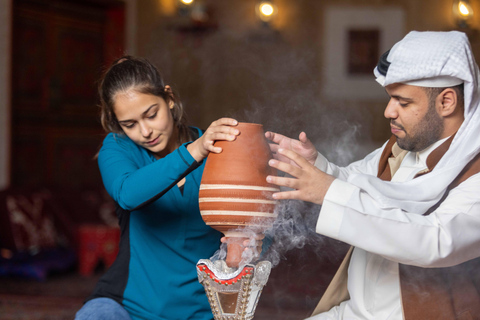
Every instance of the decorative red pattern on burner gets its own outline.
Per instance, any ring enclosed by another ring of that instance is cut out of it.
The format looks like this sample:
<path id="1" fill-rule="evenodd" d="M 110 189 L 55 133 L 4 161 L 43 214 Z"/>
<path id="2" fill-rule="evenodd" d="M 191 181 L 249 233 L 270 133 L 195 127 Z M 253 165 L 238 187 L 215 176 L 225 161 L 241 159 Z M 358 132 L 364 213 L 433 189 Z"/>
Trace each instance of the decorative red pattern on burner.
<path id="1" fill-rule="evenodd" d="M 199 264 L 201 265 L 197 265 L 197 267 L 200 271 L 204 272 L 214 281 L 220 284 L 228 285 L 232 285 L 236 283 L 241 279 L 246 276 L 250 274 L 253 274 L 254 270 L 253 267 L 244 267 L 244 269 L 235 277 L 231 279 L 225 280 L 220 279 L 204 264 Z"/>

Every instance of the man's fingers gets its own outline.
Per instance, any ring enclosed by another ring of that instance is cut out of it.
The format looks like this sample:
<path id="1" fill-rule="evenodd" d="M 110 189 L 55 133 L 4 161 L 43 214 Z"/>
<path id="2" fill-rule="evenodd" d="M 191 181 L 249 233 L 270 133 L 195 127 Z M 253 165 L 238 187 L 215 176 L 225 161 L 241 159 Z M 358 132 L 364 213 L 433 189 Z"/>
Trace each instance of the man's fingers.
<path id="1" fill-rule="evenodd" d="M 305 132 L 301 132 L 299 135 L 299 141 L 300 141 L 305 144 L 306 142 L 307 144 L 308 140 L 307 136 Z"/>
<path id="2" fill-rule="evenodd" d="M 265 137 L 269 140 L 275 143 L 280 144 L 286 137 L 280 134 L 269 131 L 268 130 L 265 134 Z"/>
<path id="3" fill-rule="evenodd" d="M 281 161 L 275 159 L 271 159 L 268 163 L 271 167 L 286 173 L 294 177 L 298 178 L 301 176 L 303 171 L 300 167 Z M 271 181 L 267 179 L 268 183 L 269 182 Z M 271 182 L 275 182 L 277 181 L 273 181 Z"/>
<path id="4" fill-rule="evenodd" d="M 277 176 L 267 176 L 267 182 L 268 182 L 275 185 L 286 187 L 292 189 L 298 189 L 299 185 L 298 184 L 298 179 L 294 178 L 281 177 Z"/>
<path id="5" fill-rule="evenodd" d="M 275 154 L 277 153 L 279 148 L 280 148 L 278 144 L 276 144 L 270 143 L 269 146 L 272 153 Z"/>
<path id="6" fill-rule="evenodd" d="M 303 168 L 307 166 L 307 168 L 310 164 L 306 159 L 295 152 L 294 151 L 282 148 L 278 148 L 278 153 L 292 160 L 298 165 Z"/>
<path id="7" fill-rule="evenodd" d="M 301 199 L 297 190 L 293 190 L 291 191 L 286 191 L 274 193 L 272 196 L 274 199 L 279 200 L 297 199 Z"/>

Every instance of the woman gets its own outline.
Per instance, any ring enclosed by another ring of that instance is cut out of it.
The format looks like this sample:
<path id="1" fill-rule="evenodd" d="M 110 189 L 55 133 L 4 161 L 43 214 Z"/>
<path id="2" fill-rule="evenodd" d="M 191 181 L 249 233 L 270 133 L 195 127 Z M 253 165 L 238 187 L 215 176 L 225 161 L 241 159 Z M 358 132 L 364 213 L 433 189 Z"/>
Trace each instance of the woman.
<path id="1" fill-rule="evenodd" d="M 235 127 L 237 121 L 230 118 L 223 118 L 213 122 L 203 134 L 200 129 L 187 126 L 182 106 L 170 87 L 164 84 L 156 68 L 147 60 L 126 56 L 116 61 L 105 74 L 99 86 L 102 125 L 109 133 L 105 139 L 98 155 L 98 162 L 105 188 L 116 203 L 121 231 L 120 249 L 116 261 L 99 281 L 93 293 L 83 307 L 77 314 L 76 319 L 182 319 L 213 319 L 212 314 L 203 288 L 197 278 L 195 264 L 202 258 L 210 258 L 220 246 L 221 234 L 205 224 L 200 215 L 198 204 L 198 192 L 205 159 L 210 152 L 219 153 L 222 149 L 213 145 L 216 140 L 234 141 L 239 132 Z"/>

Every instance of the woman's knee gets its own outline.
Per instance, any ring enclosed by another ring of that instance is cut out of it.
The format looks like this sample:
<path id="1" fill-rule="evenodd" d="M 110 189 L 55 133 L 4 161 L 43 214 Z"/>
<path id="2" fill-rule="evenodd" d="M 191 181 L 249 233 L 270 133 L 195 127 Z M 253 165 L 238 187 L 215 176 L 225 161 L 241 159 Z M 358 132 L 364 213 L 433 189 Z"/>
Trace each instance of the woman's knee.
<path id="1" fill-rule="evenodd" d="M 131 320 L 131 318 L 126 310 L 118 303 L 114 300 L 109 298 L 96 298 L 86 302 L 80 310 L 76 314 L 75 320 Z"/>

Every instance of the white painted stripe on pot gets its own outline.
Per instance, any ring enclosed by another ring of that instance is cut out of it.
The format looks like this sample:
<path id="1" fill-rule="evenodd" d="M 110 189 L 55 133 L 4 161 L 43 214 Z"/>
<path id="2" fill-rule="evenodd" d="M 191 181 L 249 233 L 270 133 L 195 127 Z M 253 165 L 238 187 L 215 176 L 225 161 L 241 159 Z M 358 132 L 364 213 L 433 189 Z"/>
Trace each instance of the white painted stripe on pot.
<path id="1" fill-rule="evenodd" d="M 272 200 L 251 199 L 233 198 L 228 198 L 214 197 L 206 198 L 200 197 L 199 200 L 200 204 L 202 202 L 229 202 L 244 203 L 248 203 L 269 204 L 276 204 L 276 201 Z"/>
<path id="2" fill-rule="evenodd" d="M 221 215 L 236 216 L 251 216 L 270 217 L 275 217 L 278 215 L 275 213 L 261 212 L 241 211 L 220 210 L 201 210 L 201 215 L 218 215 L 223 216 Z"/>
<path id="3" fill-rule="evenodd" d="M 232 238 L 232 237 L 237 238 L 255 238 L 255 234 L 256 235 L 253 230 L 256 227 L 254 226 L 249 226 L 245 227 L 239 227 L 243 229 L 242 231 L 228 231 L 230 230 L 224 231 L 224 235 L 227 237 Z M 256 240 L 261 240 L 264 238 L 259 238 Z M 252 228 L 252 230 L 249 229 Z"/>
<path id="4" fill-rule="evenodd" d="M 231 190 L 232 189 L 244 190 L 265 191 L 270 191 L 277 192 L 281 190 L 278 188 L 270 187 L 252 186 L 238 185 L 218 184 L 201 184 L 200 186 L 200 190 L 210 190 L 227 189 Z"/>

